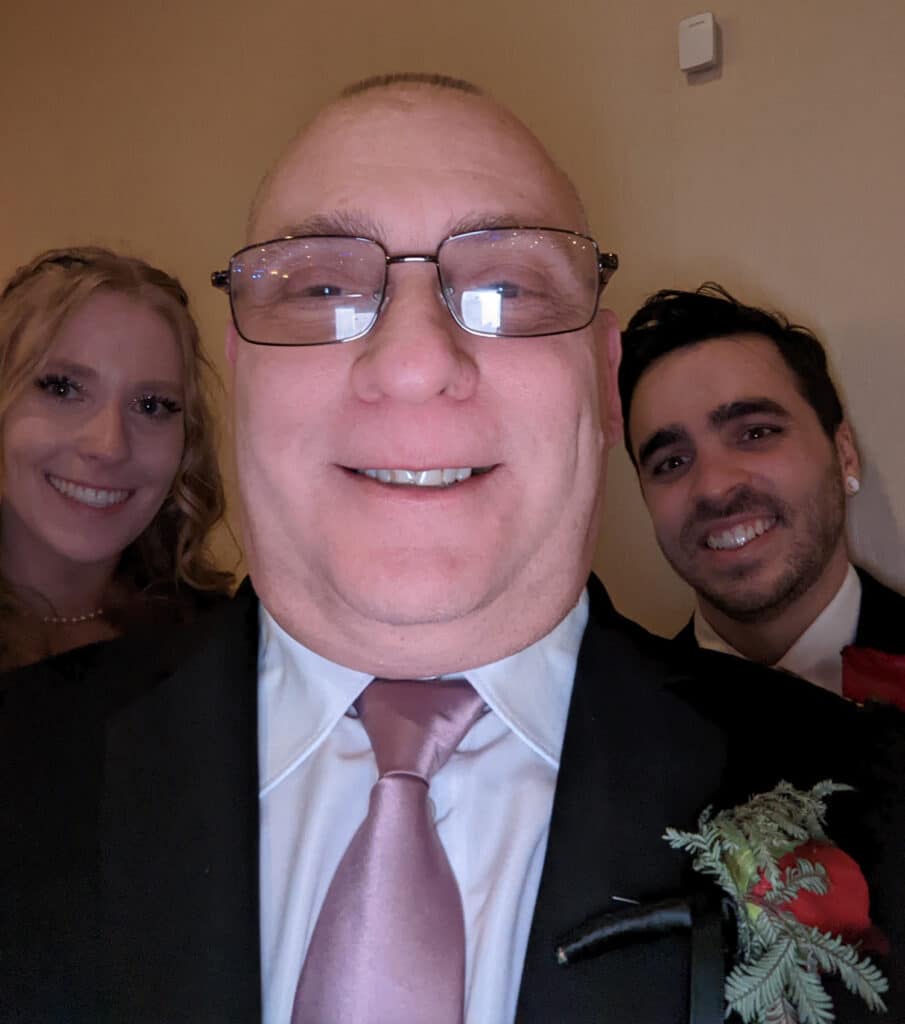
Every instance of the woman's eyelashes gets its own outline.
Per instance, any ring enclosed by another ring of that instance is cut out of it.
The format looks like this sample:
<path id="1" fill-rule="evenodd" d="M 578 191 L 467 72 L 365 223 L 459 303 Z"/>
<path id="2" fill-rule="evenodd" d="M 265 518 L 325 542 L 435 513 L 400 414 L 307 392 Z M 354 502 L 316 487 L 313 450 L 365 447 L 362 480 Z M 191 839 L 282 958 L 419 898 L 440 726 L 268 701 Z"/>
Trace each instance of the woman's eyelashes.
<path id="1" fill-rule="evenodd" d="M 175 399 L 161 395 L 150 393 L 141 396 L 135 400 L 135 407 L 137 411 L 148 417 L 158 419 L 167 418 L 182 412 L 182 405 Z"/>
<path id="2" fill-rule="evenodd" d="M 35 380 L 35 386 L 54 398 L 67 399 L 75 397 L 82 392 L 81 386 L 66 375 L 48 374 Z"/>
<path id="3" fill-rule="evenodd" d="M 183 408 L 181 401 L 170 396 L 154 392 L 142 392 L 134 397 L 129 403 L 130 408 L 142 416 L 151 419 L 167 419 L 182 412 Z M 35 386 L 50 397 L 64 401 L 86 396 L 83 385 L 64 374 L 46 374 L 35 381 Z"/>

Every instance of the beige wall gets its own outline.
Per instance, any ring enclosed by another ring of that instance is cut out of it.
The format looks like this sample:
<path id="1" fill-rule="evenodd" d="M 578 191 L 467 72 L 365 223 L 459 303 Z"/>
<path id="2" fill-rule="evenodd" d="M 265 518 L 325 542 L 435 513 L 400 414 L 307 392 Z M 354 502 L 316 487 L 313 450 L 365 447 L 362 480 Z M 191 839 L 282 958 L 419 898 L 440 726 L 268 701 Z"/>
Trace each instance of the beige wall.
<path id="1" fill-rule="evenodd" d="M 207 3 L 86 0 L 79 6 L 53 2 L 5 5 L 0 50 L 0 195 L 0 276 L 44 247 L 92 240 L 132 250 L 177 272 L 189 286 L 212 351 L 219 352 L 226 310 L 222 298 L 206 286 L 207 273 L 241 243 L 245 204 L 262 170 L 297 123 L 347 81 L 389 69 L 437 69 L 471 78 L 513 106 L 551 146 L 586 196 L 596 234 L 624 260 L 607 297 L 623 319 L 658 286 L 691 286 L 713 277 L 749 300 L 772 303 L 817 329 L 828 342 L 865 458 L 864 488 L 853 505 L 853 540 L 859 557 L 892 581 L 905 585 L 905 475 L 902 470 L 905 255 L 905 4 L 900 0 L 725 0 L 713 8 L 723 32 L 724 67 L 692 84 L 676 68 L 675 41 L 677 20 L 705 7 L 675 0 L 446 0 L 389 0 L 385 4 L 315 0 Z M 680 622 L 690 602 L 656 551 L 631 470 L 620 450 L 612 463 L 599 566 L 620 607 L 655 628 L 668 629 Z"/>

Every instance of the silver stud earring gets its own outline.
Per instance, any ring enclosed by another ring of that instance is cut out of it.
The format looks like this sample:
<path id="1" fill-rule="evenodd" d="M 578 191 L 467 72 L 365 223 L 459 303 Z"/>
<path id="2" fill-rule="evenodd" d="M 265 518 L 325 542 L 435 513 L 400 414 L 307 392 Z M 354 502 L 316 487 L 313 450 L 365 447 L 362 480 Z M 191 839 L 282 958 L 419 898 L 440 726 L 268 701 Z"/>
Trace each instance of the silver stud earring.
<path id="1" fill-rule="evenodd" d="M 860 490 L 861 485 L 859 479 L 851 474 L 846 477 L 846 490 L 849 495 L 856 495 Z"/>

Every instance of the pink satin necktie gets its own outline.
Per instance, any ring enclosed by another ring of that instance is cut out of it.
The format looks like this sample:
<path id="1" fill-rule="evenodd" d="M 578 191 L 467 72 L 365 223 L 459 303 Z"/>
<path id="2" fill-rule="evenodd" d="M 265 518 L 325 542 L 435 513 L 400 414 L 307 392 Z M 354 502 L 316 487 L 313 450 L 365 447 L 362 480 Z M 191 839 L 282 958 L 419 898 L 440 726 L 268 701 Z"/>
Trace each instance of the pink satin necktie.
<path id="1" fill-rule="evenodd" d="M 466 681 L 439 682 L 374 680 L 359 699 L 357 709 L 375 752 L 379 777 L 371 792 L 368 814 L 351 841 L 335 873 L 316 924 L 296 992 L 291 1024 L 461 1024 L 463 1016 L 465 955 L 464 925 L 460 893 L 434 824 L 427 792 L 431 776 L 443 766 L 485 708 L 481 699 Z"/>

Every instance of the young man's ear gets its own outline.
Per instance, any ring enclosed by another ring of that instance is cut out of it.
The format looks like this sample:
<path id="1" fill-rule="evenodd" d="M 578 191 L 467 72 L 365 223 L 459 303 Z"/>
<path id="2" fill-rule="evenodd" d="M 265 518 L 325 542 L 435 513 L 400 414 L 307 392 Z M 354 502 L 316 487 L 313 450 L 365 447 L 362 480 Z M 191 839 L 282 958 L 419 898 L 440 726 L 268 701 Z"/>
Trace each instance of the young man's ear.
<path id="1" fill-rule="evenodd" d="M 861 468 L 860 459 L 854 439 L 852 430 L 847 420 L 843 420 L 836 432 L 834 443 L 846 493 L 855 494 L 860 487 Z"/>
<path id="2" fill-rule="evenodd" d="M 614 312 L 603 308 L 597 315 L 595 326 L 597 343 L 598 373 L 598 381 L 601 424 L 607 449 L 612 447 L 622 438 L 622 413 L 618 385 L 618 372 L 622 353 L 620 328 Z"/>

